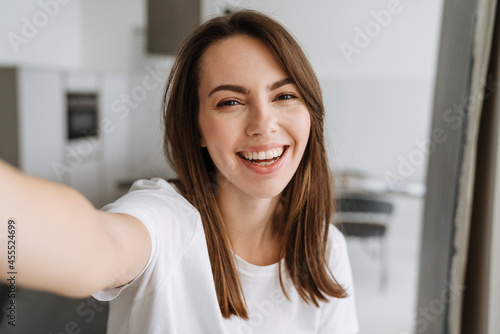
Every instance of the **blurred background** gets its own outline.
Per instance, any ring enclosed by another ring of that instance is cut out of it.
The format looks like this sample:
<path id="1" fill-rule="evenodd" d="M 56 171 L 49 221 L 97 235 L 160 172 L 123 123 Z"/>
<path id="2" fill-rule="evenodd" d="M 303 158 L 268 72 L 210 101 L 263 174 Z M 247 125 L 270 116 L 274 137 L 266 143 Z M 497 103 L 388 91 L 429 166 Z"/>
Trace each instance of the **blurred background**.
<path id="1" fill-rule="evenodd" d="M 162 151 L 161 98 L 175 48 L 191 26 L 214 16 L 242 8 L 253 8 L 274 17 L 290 30 L 303 47 L 321 83 L 326 107 L 326 138 L 332 166 L 336 176 L 339 196 L 361 193 L 391 204 L 392 209 L 384 221 L 383 248 L 379 249 L 378 241 L 349 236 L 348 244 L 354 277 L 361 333 L 410 333 L 415 324 L 419 252 L 427 161 L 433 149 L 428 143 L 442 8 L 442 0 L 394 0 L 318 1 L 280 0 L 270 1 L 214 0 L 183 1 L 127 0 L 27 0 L 22 2 L 0 1 L 0 121 L 10 125 L 0 135 L 1 157 L 29 173 L 74 187 L 86 196 L 97 208 L 113 201 L 127 191 L 132 181 L 141 178 L 175 176 L 164 160 Z M 88 300 L 73 301 L 70 307 L 62 298 L 39 293 L 24 292 L 32 301 L 19 308 L 18 322 L 22 327 L 34 322 L 46 331 L 61 332 L 67 327 L 82 328 L 84 333 L 102 333 L 106 309 Z M 40 309 L 40 302 L 51 306 Z"/>

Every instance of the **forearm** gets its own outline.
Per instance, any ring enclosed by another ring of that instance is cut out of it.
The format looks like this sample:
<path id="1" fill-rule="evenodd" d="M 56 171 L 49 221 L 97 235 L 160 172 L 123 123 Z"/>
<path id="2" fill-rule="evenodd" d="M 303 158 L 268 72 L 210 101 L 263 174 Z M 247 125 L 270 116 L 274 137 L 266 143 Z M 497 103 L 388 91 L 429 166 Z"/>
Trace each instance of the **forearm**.
<path id="1" fill-rule="evenodd" d="M 99 222 L 97 212 L 89 202 L 76 191 L 68 187 L 26 175 L 0 161 L 0 276 L 4 283 L 10 276 L 8 272 L 17 272 L 17 284 L 31 288 L 45 290 L 58 293 L 80 295 L 89 289 L 83 284 L 74 284 L 88 278 L 88 284 L 92 286 L 90 268 L 107 265 L 99 262 L 109 257 L 102 257 L 102 253 L 108 250 L 106 234 Z"/>

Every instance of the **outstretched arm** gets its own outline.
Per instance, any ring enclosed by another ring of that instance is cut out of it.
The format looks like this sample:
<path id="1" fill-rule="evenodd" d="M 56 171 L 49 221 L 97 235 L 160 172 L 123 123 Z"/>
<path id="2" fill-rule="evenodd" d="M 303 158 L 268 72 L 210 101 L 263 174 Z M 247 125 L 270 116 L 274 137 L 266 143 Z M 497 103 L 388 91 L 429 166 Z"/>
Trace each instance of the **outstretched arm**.
<path id="1" fill-rule="evenodd" d="M 17 273 L 16 284 L 29 288 L 47 291 L 70 297 L 85 297 L 96 291 L 126 284 L 138 275 L 146 264 L 150 255 L 151 241 L 147 230 L 138 219 L 129 215 L 108 213 L 97 210 L 78 192 L 66 186 L 26 175 L 0 160 L 0 279 L 5 285 L 12 271 Z"/>

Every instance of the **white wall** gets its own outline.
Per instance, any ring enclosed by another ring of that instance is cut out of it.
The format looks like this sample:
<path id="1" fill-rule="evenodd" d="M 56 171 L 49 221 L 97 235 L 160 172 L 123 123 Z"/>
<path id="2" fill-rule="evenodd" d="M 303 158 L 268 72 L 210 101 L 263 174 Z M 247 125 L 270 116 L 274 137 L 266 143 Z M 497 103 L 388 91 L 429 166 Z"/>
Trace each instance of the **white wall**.
<path id="1" fill-rule="evenodd" d="M 82 22 L 83 40 L 82 38 L 83 52 L 83 63 L 85 67 L 97 69 L 110 70 L 128 70 L 132 68 L 136 68 L 135 60 L 137 52 L 135 41 L 136 35 L 144 32 L 146 21 L 146 16 L 145 11 L 146 5 L 146 1 L 140 0 L 85 0 L 81 2 L 81 9 L 80 14 Z"/>
<path id="2" fill-rule="evenodd" d="M 319 0 L 313 1 L 291 0 L 276 0 L 272 1 L 258 0 L 204 0 L 203 14 L 208 16 L 220 12 L 225 6 L 257 9 L 273 16 L 286 26 L 299 40 L 304 47 L 319 76 L 354 76 L 383 78 L 388 77 L 414 77 L 427 78 L 433 74 L 437 41 L 436 37 L 441 11 L 442 1 L 428 0 L 415 1 L 407 0 L 366 0 L 344 1 Z M 360 54 L 354 54 L 348 63 L 339 45 L 344 42 L 354 45 L 355 27 L 365 30 L 366 25 L 371 26 L 370 21 L 375 21 L 371 11 L 379 12 L 393 6 L 390 3 L 397 3 L 397 14 L 392 14 L 387 26 L 381 28 L 379 34 L 371 38 L 368 46 L 360 48 Z"/>
<path id="3" fill-rule="evenodd" d="M 216 13 L 226 6 L 247 7 L 261 10 L 275 17 L 292 31 L 304 46 L 319 76 L 399 77 L 414 77 L 427 78 L 432 75 L 437 42 L 436 33 L 439 22 L 441 1 L 424 0 L 420 1 L 400 0 L 357 0 L 354 6 L 352 1 L 337 1 L 319 0 L 312 2 L 296 0 L 287 1 L 283 0 L 268 1 L 256 0 L 203 0 L 202 12 L 204 16 Z M 19 44 L 19 53 L 15 52 L 7 37 L 1 40 L 0 63 L 24 63 L 63 66 L 79 66 L 109 70 L 134 68 L 135 36 L 144 32 L 146 21 L 145 0 L 27 0 L 22 2 L 0 2 L 0 34 L 6 36 L 11 32 L 22 36 L 23 17 L 33 23 L 33 17 L 46 12 L 40 4 L 58 4 L 57 10 L 52 6 L 53 17 L 49 17 L 46 25 L 40 28 L 33 38 L 28 38 L 28 44 Z M 342 41 L 355 46 L 356 28 L 363 30 L 376 20 L 371 12 L 381 12 L 397 1 L 397 13 L 392 15 L 387 26 L 381 27 L 380 32 L 370 39 L 368 46 L 359 48 L 360 53 L 352 55 L 349 64 L 340 47 Z M 60 5 L 58 1 L 68 3 Z"/>
<path id="4" fill-rule="evenodd" d="M 432 95 L 433 86 L 429 79 L 409 78 L 339 78 L 329 77 L 320 79 L 324 95 L 326 111 L 326 137 L 333 165 L 338 169 L 351 169 L 362 170 L 385 179 L 386 175 L 392 180 L 401 178 L 401 181 L 424 181 L 428 154 L 423 144 L 427 139 L 430 123 Z"/>
<path id="5" fill-rule="evenodd" d="M 126 70 L 133 68 L 134 50 L 134 34 L 139 27 L 142 32 L 145 25 L 145 0 L 108 0 L 104 1 L 92 0 L 26 0 L 24 1 L 0 1 L 0 36 L 6 36 L 0 40 L 0 64 L 53 66 L 59 68 L 84 68 L 110 70 Z"/>
<path id="6" fill-rule="evenodd" d="M 80 1 L 74 0 L 26 0 L 24 1 L 4 1 L 0 2 L 0 52 L 0 65 L 10 64 L 15 65 L 35 65 L 65 67 L 81 66 L 83 60 L 82 49 L 81 10 Z M 66 3 L 61 5 L 58 1 Z"/>

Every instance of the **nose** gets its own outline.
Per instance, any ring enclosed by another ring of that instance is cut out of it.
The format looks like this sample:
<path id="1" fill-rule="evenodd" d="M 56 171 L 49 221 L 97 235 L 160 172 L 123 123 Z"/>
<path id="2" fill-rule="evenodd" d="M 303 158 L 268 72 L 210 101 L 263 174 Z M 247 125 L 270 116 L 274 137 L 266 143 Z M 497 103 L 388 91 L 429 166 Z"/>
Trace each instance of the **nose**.
<path id="1" fill-rule="evenodd" d="M 254 104 L 249 108 L 248 117 L 247 127 L 246 131 L 249 136 L 267 136 L 273 133 L 278 131 L 279 126 L 278 117 L 278 112 L 270 103 L 262 102 Z"/>

